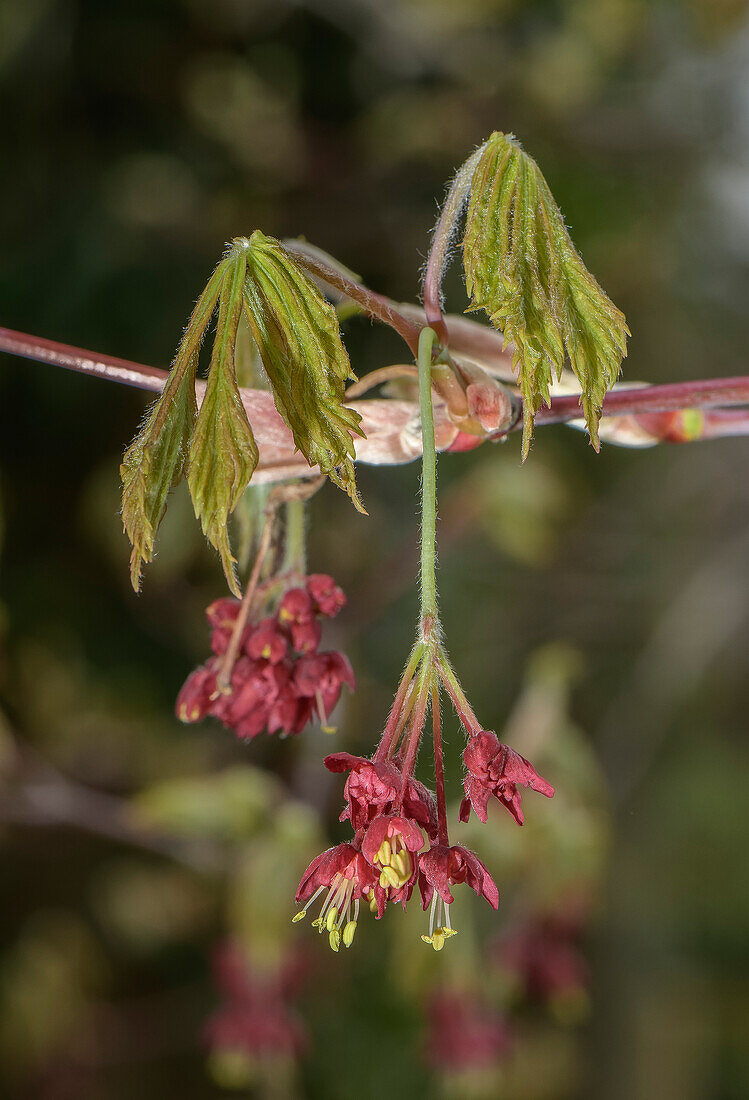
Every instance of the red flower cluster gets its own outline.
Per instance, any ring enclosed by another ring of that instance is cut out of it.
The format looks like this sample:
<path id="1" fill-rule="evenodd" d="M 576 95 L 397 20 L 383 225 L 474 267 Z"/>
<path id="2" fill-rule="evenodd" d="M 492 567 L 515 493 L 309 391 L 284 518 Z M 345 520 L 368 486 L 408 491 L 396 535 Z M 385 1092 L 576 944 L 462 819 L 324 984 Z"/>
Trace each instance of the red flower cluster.
<path id="1" fill-rule="evenodd" d="M 507 1025 L 503 1017 L 490 1009 L 477 997 L 467 993 L 446 990 L 435 993 L 428 1003 L 427 1057 L 432 1066 L 439 1071 L 458 1072 L 486 1068 L 499 1062 L 510 1050 L 510 1038 Z"/>
<path id="2" fill-rule="evenodd" d="M 251 1062 L 257 1059 L 295 1059 L 307 1044 L 306 1032 L 290 1005 L 290 997 L 296 984 L 295 967 L 287 967 L 275 974 L 261 977 L 253 973 L 240 946 L 234 942 L 220 946 L 214 957 L 214 979 L 224 998 L 222 1005 L 206 1023 L 205 1039 L 213 1054 L 239 1055 Z"/>
<path id="3" fill-rule="evenodd" d="M 362 897 L 379 920 L 388 903 L 406 905 L 418 880 L 424 909 L 431 905 L 430 935 L 422 937 L 439 951 L 453 931 L 449 921 L 449 905 L 453 900 L 449 886 L 463 881 L 497 908 L 499 891 L 484 865 L 474 854 L 461 847 L 446 848 L 438 844 L 437 811 L 433 795 L 414 778 L 405 779 L 394 762 L 370 760 L 345 753 L 328 755 L 324 763 L 333 772 L 349 771 L 345 789 L 346 806 L 340 820 L 349 820 L 356 833 L 352 841 L 327 850 L 313 860 L 302 878 L 296 899 L 304 907 L 293 919 L 301 921 L 310 905 L 326 890 L 320 915 L 313 923 L 321 932 L 328 931 L 331 948 L 337 952 L 342 941 L 348 948 L 354 940 Z M 421 853 L 428 839 L 430 848 Z"/>
<path id="4" fill-rule="evenodd" d="M 231 673 L 230 692 L 223 694 L 217 690 L 217 676 L 230 641 L 241 604 L 232 598 L 222 598 L 210 605 L 206 613 L 211 629 L 211 647 L 215 656 L 189 676 L 177 698 L 176 714 L 184 722 L 196 722 L 208 715 L 214 716 L 243 739 L 253 738 L 265 730 L 284 736 L 299 734 L 316 716 L 324 724 L 337 703 L 344 684 L 354 691 L 355 679 L 348 659 L 340 651 L 319 652 L 322 618 L 333 618 L 345 604 L 345 595 L 329 576 L 318 574 L 307 577 L 305 587 L 290 588 L 282 598 L 275 615 L 247 625 L 243 631 L 238 658 Z"/>

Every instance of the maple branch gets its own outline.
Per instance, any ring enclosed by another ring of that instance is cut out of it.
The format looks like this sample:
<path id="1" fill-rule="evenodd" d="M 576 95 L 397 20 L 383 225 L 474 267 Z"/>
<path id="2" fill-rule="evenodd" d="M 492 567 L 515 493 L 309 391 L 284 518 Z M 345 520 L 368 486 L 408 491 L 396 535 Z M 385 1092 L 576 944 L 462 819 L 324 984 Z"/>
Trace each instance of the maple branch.
<path id="1" fill-rule="evenodd" d="M 749 435 L 749 377 L 743 376 L 615 389 L 605 397 L 601 437 L 611 443 L 627 446 L 649 446 L 663 441 L 676 442 Z M 160 392 L 168 373 L 164 370 L 0 327 L 0 351 L 153 392 Z M 371 398 L 350 403 L 361 416 L 366 439 L 357 440 L 357 461 L 373 465 L 392 465 L 410 462 L 421 456 L 421 432 L 417 401 Z M 315 476 L 317 472 L 296 452 L 291 433 L 276 410 L 271 393 L 263 390 L 244 389 L 241 396 L 252 423 L 261 458 L 254 476 L 255 483 L 270 483 L 292 478 Z M 475 348 L 501 357 L 501 337 L 487 328 L 461 318 L 446 318 L 453 347 Z M 459 432 L 448 416 L 444 404 L 435 399 L 434 408 L 437 450 L 464 450 L 481 442 Z M 579 396 L 575 394 L 554 396 L 552 408 L 541 408 L 536 417 L 537 427 L 580 420 Z M 662 414 L 685 418 L 694 410 L 705 410 L 689 431 Z M 418 329 L 418 308 L 400 307 L 411 315 L 407 323 Z M 197 381 L 197 398 L 201 402 L 206 383 Z M 521 413 L 520 397 L 513 396 Z"/>
<path id="2" fill-rule="evenodd" d="M 606 396 L 603 406 L 603 416 L 635 415 L 689 409 L 705 409 L 749 404 L 749 377 L 740 376 L 726 378 L 691 381 L 658 385 L 616 388 Z M 536 426 L 568 422 L 582 416 L 577 394 L 554 397 L 551 408 L 542 408 L 536 415 Z"/>
<path id="3" fill-rule="evenodd" d="M 43 338 L 30 335 L 5 328 L 0 328 L 0 351 L 39 362 L 47 363 L 142 389 L 158 392 L 162 389 L 167 371 L 100 353 L 92 352 Z"/>

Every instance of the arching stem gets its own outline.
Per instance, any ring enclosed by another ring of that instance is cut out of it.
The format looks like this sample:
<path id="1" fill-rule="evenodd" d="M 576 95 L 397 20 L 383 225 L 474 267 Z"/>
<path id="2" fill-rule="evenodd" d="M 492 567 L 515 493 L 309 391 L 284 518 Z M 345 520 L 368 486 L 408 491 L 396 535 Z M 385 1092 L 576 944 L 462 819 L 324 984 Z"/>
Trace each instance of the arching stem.
<path id="1" fill-rule="evenodd" d="M 447 346 L 449 337 L 442 313 L 441 283 L 460 216 L 469 196 L 475 167 L 483 150 L 482 145 L 458 170 L 451 184 L 436 227 L 433 236 L 425 273 L 423 292 L 424 307 L 427 323 L 436 333 L 442 346 Z"/>
<path id="2" fill-rule="evenodd" d="M 460 720 L 467 732 L 471 735 L 481 732 L 483 728 L 475 715 L 459 682 L 458 678 L 451 665 L 444 648 L 440 646 L 435 664 L 437 672 L 449 695 Z"/>

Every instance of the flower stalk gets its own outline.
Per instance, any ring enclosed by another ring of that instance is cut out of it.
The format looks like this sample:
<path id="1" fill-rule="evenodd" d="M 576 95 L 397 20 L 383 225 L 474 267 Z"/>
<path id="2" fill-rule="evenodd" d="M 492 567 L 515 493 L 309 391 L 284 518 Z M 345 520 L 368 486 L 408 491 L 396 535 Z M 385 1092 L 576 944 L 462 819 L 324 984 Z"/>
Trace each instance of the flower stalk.
<path id="1" fill-rule="evenodd" d="M 432 356 L 436 335 L 432 329 L 426 327 L 420 335 L 418 349 L 419 397 L 422 437 L 421 549 L 420 578 L 421 612 L 421 631 L 423 640 L 433 644 L 439 633 L 436 579 L 436 524 L 437 512 L 436 467 L 436 452 L 431 384 Z"/>
<path id="2" fill-rule="evenodd" d="M 450 923 L 451 886 L 465 883 L 496 910 L 499 902 L 498 889 L 487 869 L 474 853 L 460 846 L 449 846 L 439 691 L 443 683 L 469 738 L 465 758 L 468 769 L 461 818 L 472 808 L 483 821 L 489 797 L 496 797 L 522 824 L 519 785 L 530 786 L 549 797 L 554 791 L 522 757 L 500 743 L 493 733 L 483 731 L 460 686 L 441 641 L 436 578 L 436 530 L 437 510 L 436 449 L 432 395 L 432 370 L 437 333 L 427 327 L 420 332 L 417 359 L 422 436 L 421 543 L 419 580 L 421 600 L 418 637 L 411 651 L 377 748 L 371 760 L 340 753 L 325 758 L 329 771 L 350 773 L 345 786 L 346 806 L 340 820 L 349 820 L 355 833 L 350 842 L 324 852 L 311 863 L 300 884 L 296 900 L 304 906 L 293 919 L 301 920 L 312 902 L 327 888 L 327 901 L 315 926 L 328 931 L 330 946 L 337 953 L 342 942 L 350 947 L 358 921 L 358 907 L 351 916 L 350 901 L 365 898 L 370 911 L 380 920 L 388 904 L 407 904 L 417 883 L 424 908 L 430 910 L 429 931 L 420 938 L 438 952 L 456 932 Z M 423 732 L 430 708 L 434 751 L 435 795 L 416 779 L 415 770 Z M 340 898 L 349 899 L 343 917 Z"/>
<path id="3" fill-rule="evenodd" d="M 473 735 L 482 731 L 482 727 L 473 710 L 461 686 L 458 678 L 452 667 L 444 647 L 440 645 L 436 665 L 438 674 L 448 693 L 460 720 L 469 735 Z"/>
<path id="4" fill-rule="evenodd" d="M 431 696 L 431 714 L 432 718 L 436 793 L 438 821 L 438 835 L 439 845 L 449 846 L 445 791 L 443 754 L 441 734 L 441 718 L 439 694 L 439 684 L 436 680 L 432 685 Z"/>

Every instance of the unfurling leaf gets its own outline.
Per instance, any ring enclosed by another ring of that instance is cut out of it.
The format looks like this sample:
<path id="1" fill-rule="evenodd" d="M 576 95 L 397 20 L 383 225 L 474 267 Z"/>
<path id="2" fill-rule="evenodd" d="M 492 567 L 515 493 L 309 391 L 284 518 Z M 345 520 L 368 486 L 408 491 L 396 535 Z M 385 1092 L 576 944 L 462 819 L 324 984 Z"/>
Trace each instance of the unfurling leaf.
<path id="1" fill-rule="evenodd" d="M 223 276 L 219 297 L 219 310 L 206 390 L 189 449 L 188 482 L 196 516 L 200 519 L 204 533 L 220 554 L 229 586 L 236 595 L 241 595 L 234 570 L 235 561 L 230 548 L 227 527 L 228 515 L 237 505 L 250 480 L 258 461 L 258 451 L 238 389 L 235 367 L 235 353 L 239 321 L 241 316 L 247 253 L 242 249 L 235 253 Z"/>
<path id="2" fill-rule="evenodd" d="M 512 135 L 495 132 L 484 146 L 473 175 L 463 249 L 467 288 L 475 311 L 483 308 L 515 349 L 514 358 L 524 405 L 523 457 L 527 456 L 535 415 L 542 403 L 550 404 L 549 388 L 555 374 L 560 377 L 566 354 L 581 387 L 581 404 L 593 445 L 598 449 L 598 424 L 604 397 L 615 381 L 626 352 L 626 318 L 609 299 L 584 264 L 572 242 L 554 198 L 535 161 L 523 151 Z"/>
<path id="3" fill-rule="evenodd" d="M 123 526 L 131 543 L 131 580 L 135 590 L 139 590 L 142 565 L 152 560 L 155 535 L 164 513 L 168 494 L 184 475 L 190 442 L 196 418 L 195 379 L 198 355 L 204 332 L 214 310 L 226 269 L 230 261 L 227 256 L 217 267 L 193 311 L 181 341 L 163 391 L 148 412 L 136 437 L 125 453 L 120 470 L 123 486 L 122 509 Z"/>
<path id="4" fill-rule="evenodd" d="M 237 373 L 243 357 L 254 359 L 256 343 L 277 407 L 291 429 L 297 446 L 312 465 L 317 465 L 361 506 L 355 487 L 353 433 L 361 434 L 358 415 L 343 405 L 346 379 L 353 376 L 340 337 L 337 315 L 278 242 L 256 231 L 251 238 L 235 238 L 215 270 L 190 319 L 165 386 L 124 457 L 121 469 L 123 484 L 123 524 L 132 544 L 131 579 L 137 591 L 143 563 L 152 560 L 156 530 L 163 516 L 169 492 L 186 474 L 194 508 L 208 539 L 219 552 L 231 590 L 240 595 L 227 530 L 228 515 L 236 508 L 258 463 L 258 450 L 240 394 Z M 218 304 L 218 315 L 204 398 L 198 415 L 195 384 L 201 342 Z M 237 347 L 243 335 L 246 348 Z"/>
<path id="5" fill-rule="evenodd" d="M 354 377 L 340 335 L 338 319 L 333 309 L 277 240 L 256 231 L 249 240 L 244 301 L 246 315 L 272 389 L 276 406 L 292 432 L 296 445 L 311 465 L 318 465 L 323 472 L 348 493 L 356 506 L 363 511 L 356 488 L 353 461 L 355 454 L 351 433 L 361 435 L 359 415 L 344 406 L 346 379 Z"/>

